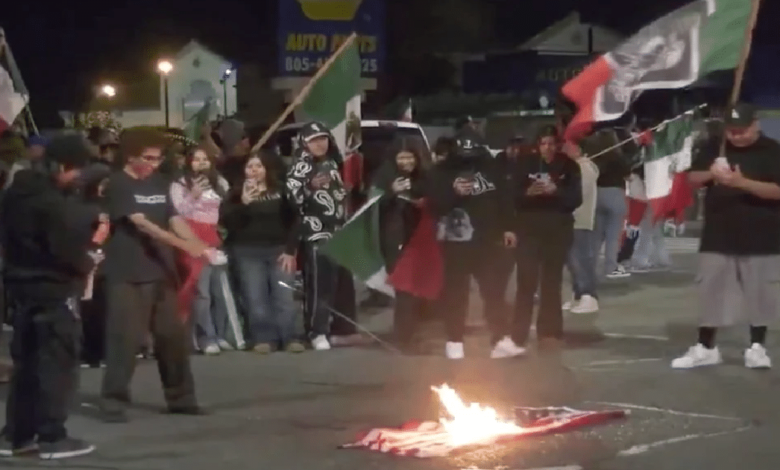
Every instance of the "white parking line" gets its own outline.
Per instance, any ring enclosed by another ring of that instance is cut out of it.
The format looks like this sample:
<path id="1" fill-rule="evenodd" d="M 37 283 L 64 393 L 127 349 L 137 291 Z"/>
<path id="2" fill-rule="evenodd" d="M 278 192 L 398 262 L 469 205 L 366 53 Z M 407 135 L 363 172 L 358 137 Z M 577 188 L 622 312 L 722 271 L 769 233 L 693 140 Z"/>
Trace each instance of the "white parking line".
<path id="1" fill-rule="evenodd" d="M 745 426 L 734 430 L 703 434 L 693 434 L 657 441 L 646 444 L 635 445 L 627 449 L 618 452 L 617 457 L 624 457 L 633 456 L 645 453 L 653 449 L 671 444 L 689 441 L 697 439 L 703 439 L 726 435 L 730 435 L 740 433 L 752 428 L 752 426 Z"/>
<path id="2" fill-rule="evenodd" d="M 604 402 L 588 402 L 588 403 L 613 407 L 629 409 L 660 412 L 674 415 L 701 418 L 716 419 L 734 421 L 744 421 L 740 418 L 717 415 L 686 412 L 663 408 L 626 403 Z"/>

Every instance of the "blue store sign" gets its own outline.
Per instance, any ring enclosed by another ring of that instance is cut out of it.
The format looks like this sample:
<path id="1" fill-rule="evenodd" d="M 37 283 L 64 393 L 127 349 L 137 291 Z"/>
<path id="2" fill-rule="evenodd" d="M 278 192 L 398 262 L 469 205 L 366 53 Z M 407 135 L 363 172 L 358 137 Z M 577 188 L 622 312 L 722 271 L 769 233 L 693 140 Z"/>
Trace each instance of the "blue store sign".
<path id="1" fill-rule="evenodd" d="M 385 21 L 384 0 L 279 0 L 278 43 L 278 71 L 280 76 L 311 76 L 343 42 L 353 32 L 357 32 L 361 58 L 363 76 L 375 76 L 381 72 L 384 64 L 385 40 Z"/>

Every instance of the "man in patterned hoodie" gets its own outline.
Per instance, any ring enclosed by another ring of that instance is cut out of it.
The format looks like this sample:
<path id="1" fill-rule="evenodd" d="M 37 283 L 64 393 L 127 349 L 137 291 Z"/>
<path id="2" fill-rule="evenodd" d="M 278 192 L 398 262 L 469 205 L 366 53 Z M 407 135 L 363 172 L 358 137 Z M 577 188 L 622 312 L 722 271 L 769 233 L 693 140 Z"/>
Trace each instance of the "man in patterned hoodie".
<path id="1" fill-rule="evenodd" d="M 331 311 L 334 307 L 338 278 L 338 266 L 320 252 L 321 247 L 346 221 L 346 207 L 347 191 L 341 177 L 342 157 L 329 130 L 321 123 L 311 122 L 302 127 L 299 136 L 299 146 L 295 153 L 294 163 L 288 174 L 286 185 L 289 199 L 298 212 L 301 221 L 298 227 L 304 258 L 304 285 L 305 293 L 304 318 L 306 329 L 312 339 L 312 347 L 317 350 L 327 350 L 331 348 L 328 339 Z"/>

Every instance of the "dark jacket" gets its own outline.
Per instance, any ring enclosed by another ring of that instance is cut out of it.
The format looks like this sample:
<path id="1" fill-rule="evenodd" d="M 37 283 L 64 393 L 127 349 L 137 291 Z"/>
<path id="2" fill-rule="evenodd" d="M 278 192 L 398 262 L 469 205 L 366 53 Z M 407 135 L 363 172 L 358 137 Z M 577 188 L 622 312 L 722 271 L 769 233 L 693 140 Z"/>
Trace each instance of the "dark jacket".
<path id="1" fill-rule="evenodd" d="M 376 173 L 373 183 L 374 187 L 383 191 L 383 196 L 379 202 L 380 214 L 380 246 L 388 272 L 391 272 L 397 261 L 403 248 L 409 241 L 417 228 L 421 218 L 421 209 L 415 205 L 415 201 L 423 199 L 425 195 L 425 175 L 421 170 L 417 170 L 410 174 L 401 173 L 393 161 L 387 161 Z M 411 182 L 411 190 L 401 194 L 394 193 L 392 189 L 393 182 L 400 177 L 409 178 Z"/>
<path id="2" fill-rule="evenodd" d="M 11 186 L 7 191 L 0 207 L 0 241 L 4 249 L 4 280 L 11 290 L 23 295 L 29 294 L 44 300 L 61 301 L 77 293 L 84 279 L 94 266 L 87 252 L 91 240 L 91 232 L 80 225 L 86 224 L 84 215 L 88 210 L 73 200 L 66 198 L 47 175 L 30 170 L 23 170 L 17 174 Z"/>
<path id="3" fill-rule="evenodd" d="M 330 140 L 330 153 L 322 158 L 316 158 L 307 152 L 302 145 L 295 151 L 294 162 L 287 175 L 286 186 L 287 197 L 294 208 L 300 221 L 299 225 L 300 241 L 304 242 L 328 239 L 347 221 L 347 192 L 341 174 L 343 167 L 343 159 L 331 135 Z M 321 187 L 314 187 L 313 182 L 316 177 L 327 178 L 327 182 Z"/>
<path id="4" fill-rule="evenodd" d="M 533 153 L 520 158 L 516 170 L 514 190 L 514 205 L 517 216 L 517 228 L 525 227 L 538 226 L 540 220 L 550 221 L 550 223 L 573 224 L 573 211 L 582 204 L 582 185 L 580 168 L 578 164 L 563 154 L 559 154 L 548 163 L 537 153 Z M 553 194 L 547 195 L 530 196 L 526 194 L 532 183 L 539 178 L 549 178 L 554 182 L 557 188 Z M 548 227 L 539 227 L 546 231 Z"/>
<path id="5" fill-rule="evenodd" d="M 458 242 L 500 243 L 504 232 L 512 230 L 513 209 L 506 176 L 502 173 L 497 161 L 486 150 L 483 155 L 466 158 L 453 154 L 432 169 L 429 174 L 426 194 L 433 214 L 441 218 L 439 225 L 439 240 Z M 458 177 L 472 181 L 474 185 L 473 193 L 462 197 L 456 193 L 453 184 Z"/>

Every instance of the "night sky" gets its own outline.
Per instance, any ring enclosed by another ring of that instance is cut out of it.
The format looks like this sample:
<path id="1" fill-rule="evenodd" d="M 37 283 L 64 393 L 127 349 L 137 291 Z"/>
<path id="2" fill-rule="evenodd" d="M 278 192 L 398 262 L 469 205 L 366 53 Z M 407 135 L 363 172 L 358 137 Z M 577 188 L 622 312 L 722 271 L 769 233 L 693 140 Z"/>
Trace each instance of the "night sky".
<path id="1" fill-rule="evenodd" d="M 54 120 L 56 109 L 71 109 L 83 101 L 103 71 L 152 69 L 157 58 L 174 52 L 194 37 L 217 52 L 238 62 L 257 60 L 273 62 L 276 45 L 276 0 L 247 1 L 243 0 L 206 1 L 202 0 L 135 0 L 131 2 L 37 2 L 16 0 L 4 2 L 0 20 L 32 98 L 32 106 L 37 119 L 47 122 Z M 664 13 L 685 4 L 687 0 L 547 0 L 534 2 L 514 0 L 472 0 L 486 3 L 494 10 L 493 43 L 516 45 L 538 33 L 543 25 L 548 25 L 576 9 L 585 21 L 603 25 L 627 34 Z M 387 73 L 393 74 L 393 66 L 403 59 L 404 51 L 393 45 L 401 35 L 408 40 L 425 42 L 429 33 L 425 23 L 431 21 L 420 8 L 420 4 L 431 5 L 442 0 L 387 0 Z M 773 31 L 780 16 L 780 1 L 764 0 L 755 41 L 762 43 L 780 43 L 780 37 Z M 414 8 L 416 19 L 403 12 L 407 7 Z"/>

